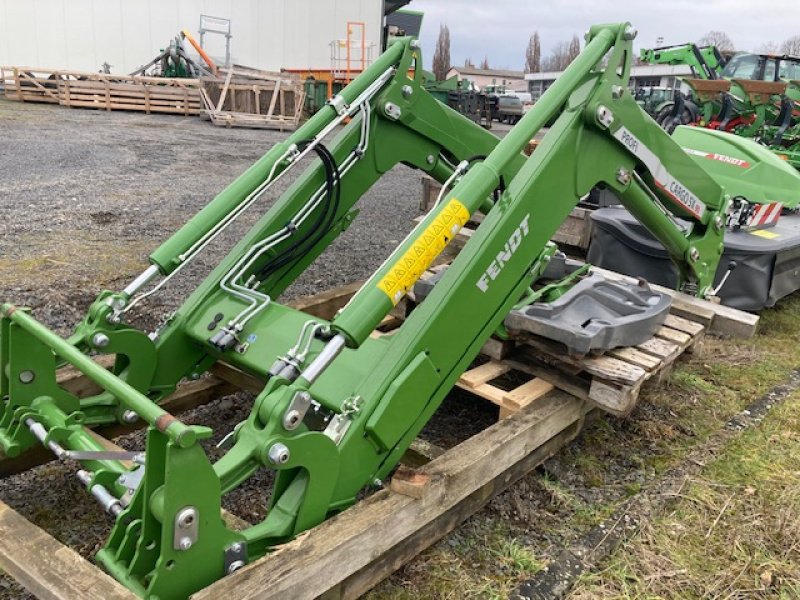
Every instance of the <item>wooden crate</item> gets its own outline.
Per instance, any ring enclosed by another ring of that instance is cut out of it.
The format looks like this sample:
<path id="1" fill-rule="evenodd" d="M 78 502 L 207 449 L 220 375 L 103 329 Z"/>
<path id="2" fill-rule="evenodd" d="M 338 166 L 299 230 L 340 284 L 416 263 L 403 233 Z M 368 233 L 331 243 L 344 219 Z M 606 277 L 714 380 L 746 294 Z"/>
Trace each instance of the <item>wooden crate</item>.
<path id="1" fill-rule="evenodd" d="M 201 81 L 201 92 L 205 112 L 213 124 L 220 126 L 266 128 L 283 130 L 297 128 L 301 117 L 305 96 L 304 86 L 298 77 L 294 75 L 237 68 L 228 70 L 224 80 L 204 77 Z"/>
<path id="2" fill-rule="evenodd" d="M 10 66 L 1 66 L 0 73 L 2 77 L 5 97 L 10 100 L 36 102 L 59 103 L 57 75 L 50 71 Z"/>
<path id="3" fill-rule="evenodd" d="M 2 67 L 2 72 L 6 97 L 12 100 L 57 103 L 69 107 L 92 108 L 106 110 L 124 110 L 185 115 L 198 115 L 201 109 L 200 85 L 197 79 L 132 76 L 61 70 L 50 70 L 22 67 Z"/>

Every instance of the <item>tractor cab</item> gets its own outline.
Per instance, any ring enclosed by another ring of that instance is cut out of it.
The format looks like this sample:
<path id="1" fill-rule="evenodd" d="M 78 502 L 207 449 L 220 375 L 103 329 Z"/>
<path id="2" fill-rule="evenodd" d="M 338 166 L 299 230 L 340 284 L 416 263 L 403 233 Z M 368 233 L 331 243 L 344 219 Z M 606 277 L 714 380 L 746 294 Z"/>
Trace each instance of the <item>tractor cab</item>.
<path id="1" fill-rule="evenodd" d="M 800 79 L 800 57 L 785 55 L 757 54 L 743 52 L 734 55 L 727 63 L 721 74 L 722 78 L 731 80 L 788 81 Z"/>

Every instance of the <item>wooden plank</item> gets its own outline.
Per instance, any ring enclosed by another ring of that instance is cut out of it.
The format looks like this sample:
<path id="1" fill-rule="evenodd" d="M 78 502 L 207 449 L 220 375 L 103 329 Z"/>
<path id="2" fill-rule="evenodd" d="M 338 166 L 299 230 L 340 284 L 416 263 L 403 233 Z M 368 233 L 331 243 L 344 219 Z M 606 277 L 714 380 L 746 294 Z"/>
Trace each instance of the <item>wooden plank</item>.
<path id="1" fill-rule="evenodd" d="M 516 411 L 522 408 L 541 398 L 554 389 L 552 384 L 539 378 L 535 378 L 505 393 L 503 397 L 504 404 L 514 406 Z"/>
<path id="2" fill-rule="evenodd" d="M 493 360 L 484 364 L 464 372 L 459 379 L 459 384 L 464 387 L 473 389 L 492 380 L 497 378 L 511 370 L 509 366 Z"/>
<path id="3" fill-rule="evenodd" d="M 624 348 L 618 348 L 610 350 L 608 355 L 641 367 L 647 371 L 650 372 L 656 369 L 662 364 L 662 359 L 632 347 L 626 347 Z"/>
<path id="4" fill-rule="evenodd" d="M 137 596 L 97 567 L 20 515 L 5 503 L 0 502 L 0 567 L 39 599 L 46 600 L 136 600 Z"/>
<path id="5" fill-rule="evenodd" d="M 222 380 L 227 382 L 236 388 L 245 390 L 254 393 L 259 393 L 264 389 L 266 382 L 255 376 L 249 374 L 233 366 L 223 362 L 217 362 L 211 369 L 211 373 Z"/>
<path id="6" fill-rule="evenodd" d="M 657 331 L 655 335 L 657 337 L 671 342 L 677 345 L 682 349 L 687 347 L 692 340 L 692 336 L 686 333 L 667 327 L 662 326 Z"/>
<path id="7" fill-rule="evenodd" d="M 493 497 L 554 455 L 574 438 L 579 429 L 579 423 L 575 423 L 535 450 L 501 476 L 481 487 L 453 508 L 412 534 L 405 540 L 320 596 L 318 600 L 356 600 L 386 577 L 396 571 L 478 511 Z"/>
<path id="8" fill-rule="evenodd" d="M 664 325 L 671 328 L 688 334 L 694 336 L 703 333 L 705 330 L 705 326 L 701 323 L 696 322 L 673 314 L 668 314 L 665 320 Z"/>
<path id="9" fill-rule="evenodd" d="M 632 386 L 646 377 L 646 371 L 640 367 L 609 356 L 591 357 L 570 357 L 564 351 L 563 347 L 550 340 L 520 333 L 519 337 L 520 341 L 549 355 L 554 359 L 560 362 L 573 365 L 588 373 L 610 381 Z"/>
<path id="10" fill-rule="evenodd" d="M 504 406 L 504 399 L 505 391 L 487 383 L 485 383 L 474 387 L 463 386 L 457 383 L 457 386 L 485 399 L 499 406 Z"/>
<path id="11" fill-rule="evenodd" d="M 328 290 L 312 296 L 302 297 L 295 300 L 289 303 L 291 307 L 317 317 L 327 320 L 332 320 L 338 310 L 345 306 L 350 299 L 361 286 L 364 282 L 358 282 Z"/>
<path id="12" fill-rule="evenodd" d="M 648 354 L 660 359 L 662 363 L 673 360 L 680 354 L 681 350 L 678 345 L 663 339 L 654 337 L 636 346 L 636 349 L 646 354 Z"/>
<path id="13" fill-rule="evenodd" d="M 650 284 L 651 289 L 670 295 L 673 299 L 673 312 L 692 321 L 696 313 L 702 320 L 710 313 L 714 316 L 709 325 L 709 331 L 718 335 L 748 339 L 755 335 L 759 320 L 758 315 L 749 313 L 687 295 L 662 286 Z M 601 273 L 609 279 L 636 282 L 635 278 L 597 267 L 592 267 L 592 270 Z"/>
<path id="14" fill-rule="evenodd" d="M 227 95 L 233 73 L 230 70 L 223 85 L 216 108 L 216 111 L 219 112 L 223 110 L 224 102 Z"/>
<path id="15" fill-rule="evenodd" d="M 313 529 L 297 540 L 193 595 L 193 600 L 207 600 L 230 597 L 238 600 L 290 598 L 300 600 L 315 598 L 348 580 L 361 582 L 336 597 L 352 599 L 419 551 L 420 544 L 429 544 L 440 538 L 494 495 L 524 475 L 574 436 L 587 409 L 584 403 L 561 392 L 553 392 L 544 399 L 481 432 L 417 471 L 431 478 L 419 500 L 383 490 Z M 363 571 L 364 576 L 349 579 Z"/>

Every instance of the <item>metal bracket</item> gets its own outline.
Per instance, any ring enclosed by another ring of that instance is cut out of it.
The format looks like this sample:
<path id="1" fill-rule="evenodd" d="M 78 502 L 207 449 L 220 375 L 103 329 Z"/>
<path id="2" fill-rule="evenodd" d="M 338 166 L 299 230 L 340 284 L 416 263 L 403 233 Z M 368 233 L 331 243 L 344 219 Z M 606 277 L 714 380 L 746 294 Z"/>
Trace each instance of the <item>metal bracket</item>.
<path id="1" fill-rule="evenodd" d="M 199 524 L 199 515 L 195 506 L 187 506 L 177 512 L 174 519 L 174 525 L 173 546 L 175 550 L 185 551 L 191 548 L 196 542 L 198 538 Z"/>
<path id="2" fill-rule="evenodd" d="M 338 94 L 328 99 L 327 104 L 333 107 L 336 111 L 339 116 L 341 116 L 347 113 L 349 106 L 346 102 L 343 96 Z"/>
<path id="3" fill-rule="evenodd" d="M 337 414 L 330 422 L 323 433 L 338 445 L 341 441 L 349 428 L 352 422 L 348 415 Z"/>
<path id="4" fill-rule="evenodd" d="M 123 473 L 118 477 L 117 482 L 127 490 L 120 500 L 123 506 L 128 506 L 133 497 L 133 496 L 141 484 L 145 471 L 145 466 L 141 466 L 133 470 Z"/>
<path id="5" fill-rule="evenodd" d="M 293 397 L 283 417 L 282 422 L 284 429 L 291 431 L 297 428 L 304 418 L 311 404 L 312 400 L 310 393 L 306 391 L 298 391 Z"/>
<path id="6" fill-rule="evenodd" d="M 244 542 L 236 542 L 224 548 L 224 572 L 229 575 L 247 564 L 247 544 Z"/>

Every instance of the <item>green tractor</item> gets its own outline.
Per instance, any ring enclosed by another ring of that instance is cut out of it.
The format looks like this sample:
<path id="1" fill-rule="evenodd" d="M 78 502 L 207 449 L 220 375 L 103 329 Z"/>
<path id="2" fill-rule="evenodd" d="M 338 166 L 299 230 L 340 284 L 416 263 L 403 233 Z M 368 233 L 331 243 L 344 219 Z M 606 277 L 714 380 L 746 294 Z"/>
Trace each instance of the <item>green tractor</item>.
<path id="1" fill-rule="evenodd" d="M 687 97 L 678 91 L 672 102 L 665 103 L 655 114 L 656 121 L 668 131 L 673 131 L 677 126 L 689 124 L 752 138 L 775 151 L 794 166 L 800 169 L 800 148 L 795 149 L 800 139 L 800 58 L 787 55 L 758 54 L 743 52 L 735 54 L 726 61 L 714 48 L 699 49 L 693 44 L 665 49 L 643 50 L 641 54 L 642 59 L 653 64 L 685 64 L 691 66 L 695 77 L 684 81 L 692 91 Z"/>

